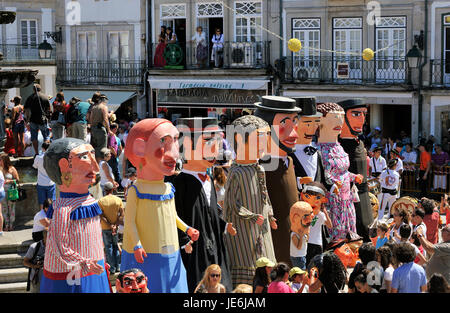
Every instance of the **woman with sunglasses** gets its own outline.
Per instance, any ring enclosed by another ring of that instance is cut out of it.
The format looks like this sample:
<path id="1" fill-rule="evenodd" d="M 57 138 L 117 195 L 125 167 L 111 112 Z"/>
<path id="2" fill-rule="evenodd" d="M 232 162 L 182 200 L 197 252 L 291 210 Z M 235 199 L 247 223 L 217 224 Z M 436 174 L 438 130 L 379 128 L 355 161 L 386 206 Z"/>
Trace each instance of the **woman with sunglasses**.
<path id="1" fill-rule="evenodd" d="M 220 266 L 216 264 L 211 264 L 213 265 L 208 266 L 202 279 L 197 286 L 194 293 L 226 293 L 226 288 L 220 283 L 221 279 L 221 270 Z"/>
<path id="2" fill-rule="evenodd" d="M 389 238 L 391 238 L 396 243 L 400 243 L 401 239 L 400 232 L 399 234 L 400 228 L 401 226 L 405 224 L 410 224 L 410 215 L 408 211 L 405 207 L 399 206 L 394 210 L 393 214 L 394 224 L 390 227 L 389 234 Z"/>

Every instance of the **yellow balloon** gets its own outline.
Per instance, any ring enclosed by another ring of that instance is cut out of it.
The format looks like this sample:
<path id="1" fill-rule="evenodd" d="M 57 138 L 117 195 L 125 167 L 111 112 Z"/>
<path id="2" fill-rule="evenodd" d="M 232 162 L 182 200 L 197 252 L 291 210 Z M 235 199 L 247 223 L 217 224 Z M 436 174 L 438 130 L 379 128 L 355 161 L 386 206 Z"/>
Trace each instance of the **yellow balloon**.
<path id="1" fill-rule="evenodd" d="M 301 50 L 302 47 L 301 42 L 299 39 L 293 38 L 288 41 L 288 46 L 289 50 L 293 52 L 297 52 Z"/>
<path id="2" fill-rule="evenodd" d="M 363 50 L 363 52 L 362 56 L 364 60 L 369 61 L 373 59 L 374 57 L 374 51 L 372 49 L 368 48 L 367 48 Z"/>

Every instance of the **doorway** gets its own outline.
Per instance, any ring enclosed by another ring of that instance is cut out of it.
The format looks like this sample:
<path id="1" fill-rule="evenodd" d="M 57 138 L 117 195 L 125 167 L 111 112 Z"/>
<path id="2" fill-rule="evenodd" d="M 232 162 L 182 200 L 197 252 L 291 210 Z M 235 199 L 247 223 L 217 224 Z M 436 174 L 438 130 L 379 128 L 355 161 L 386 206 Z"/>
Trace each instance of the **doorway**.
<path id="1" fill-rule="evenodd" d="M 383 105 L 382 110 L 382 137 L 389 137 L 395 140 L 396 139 L 400 138 L 400 133 L 402 130 L 406 132 L 409 137 L 411 137 L 412 128 L 411 113 L 411 105 Z"/>

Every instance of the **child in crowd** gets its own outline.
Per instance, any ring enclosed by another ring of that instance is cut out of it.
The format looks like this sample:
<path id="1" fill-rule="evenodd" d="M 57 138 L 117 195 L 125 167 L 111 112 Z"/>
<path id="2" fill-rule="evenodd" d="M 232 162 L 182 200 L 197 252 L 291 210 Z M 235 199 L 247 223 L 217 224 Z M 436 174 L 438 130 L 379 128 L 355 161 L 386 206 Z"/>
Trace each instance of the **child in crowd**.
<path id="1" fill-rule="evenodd" d="M 130 167 L 126 175 L 126 178 L 122 179 L 121 184 L 124 189 L 124 192 L 125 202 L 126 200 L 128 188 L 136 182 L 137 177 L 136 173 L 136 169 L 132 167 Z"/>
<path id="2" fill-rule="evenodd" d="M 297 267 L 293 267 L 290 271 L 289 274 L 290 286 L 294 292 L 301 293 L 308 293 L 309 291 L 309 279 L 306 271 L 303 270 Z"/>
<path id="3" fill-rule="evenodd" d="M 211 264 L 213 265 L 208 266 L 201 281 L 200 281 L 195 290 L 194 293 L 226 293 L 226 287 L 220 283 L 221 279 L 221 270 L 220 266 L 216 264 Z"/>
<path id="4" fill-rule="evenodd" d="M 240 284 L 238 285 L 237 285 L 235 289 L 234 289 L 232 293 L 252 293 L 253 291 L 253 287 L 247 284 Z"/>
<path id="5" fill-rule="evenodd" d="M 311 224 L 307 246 L 306 265 L 308 265 L 310 261 L 314 256 L 323 253 L 322 226 L 324 225 L 331 230 L 332 226 L 332 223 L 327 211 L 323 204 L 327 202 L 326 195 L 326 190 L 322 183 L 312 182 L 305 185 L 304 186 L 301 193 L 301 200 L 309 203 L 313 209 L 314 216 Z"/>
<path id="6" fill-rule="evenodd" d="M 114 175 L 112 170 L 108 162 L 111 157 L 111 153 L 110 149 L 106 148 L 102 148 L 100 152 L 100 160 L 99 164 L 100 170 L 100 179 L 101 177 L 100 183 L 104 196 L 105 194 L 104 190 L 104 186 L 107 182 L 111 182 L 115 188 L 119 185 L 114 181 Z"/>
<path id="7" fill-rule="evenodd" d="M 379 293 L 376 289 L 369 285 L 368 281 L 368 277 L 370 274 L 369 270 L 365 269 L 355 278 L 354 282 L 357 289 L 360 293 Z"/>
<path id="8" fill-rule="evenodd" d="M 379 206 L 378 216 L 378 220 L 382 220 L 385 215 L 385 208 L 387 207 L 386 217 L 385 220 L 389 218 L 391 206 L 395 201 L 397 197 L 398 189 L 399 185 L 400 177 L 399 173 L 395 170 L 398 160 L 396 159 L 392 159 L 388 161 L 388 168 L 381 173 L 380 178 L 381 192 L 378 196 Z"/>
<path id="9" fill-rule="evenodd" d="M 376 249 L 378 249 L 384 245 L 388 240 L 388 238 L 386 235 L 386 234 L 388 230 L 388 225 L 385 223 L 379 223 L 377 227 L 377 234 Z"/>
<path id="10" fill-rule="evenodd" d="M 253 280 L 253 293 L 267 293 L 268 288 L 270 281 L 270 275 L 275 264 L 267 258 L 265 257 L 260 257 L 256 262 L 256 267 L 255 274 Z"/>
<path id="11" fill-rule="evenodd" d="M 296 293 L 289 286 L 287 283 L 288 282 L 289 274 L 290 269 L 288 265 L 284 263 L 278 263 L 271 273 L 272 282 L 270 284 L 268 288 L 268 293 Z"/>
<path id="12" fill-rule="evenodd" d="M 415 254 L 415 258 L 414 262 L 419 264 L 420 265 L 421 265 L 427 262 L 424 256 L 418 247 L 410 241 L 411 233 L 411 227 L 409 224 L 405 224 L 400 227 L 400 231 L 399 231 L 401 239 L 400 242 L 401 243 L 405 242 L 409 244 L 414 248 Z"/>

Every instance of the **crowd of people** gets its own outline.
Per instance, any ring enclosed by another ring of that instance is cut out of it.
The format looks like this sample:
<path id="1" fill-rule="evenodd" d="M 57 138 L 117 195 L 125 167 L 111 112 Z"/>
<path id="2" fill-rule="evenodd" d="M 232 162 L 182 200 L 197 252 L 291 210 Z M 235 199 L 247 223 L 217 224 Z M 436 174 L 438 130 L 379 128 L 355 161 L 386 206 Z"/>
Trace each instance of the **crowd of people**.
<path id="1" fill-rule="evenodd" d="M 115 289 L 127 292 L 123 280 L 128 279 L 138 285 L 145 280 L 146 286 L 137 288 L 144 292 L 247 293 L 334 293 L 347 291 L 351 293 L 392 293 L 449 292 L 450 270 L 450 225 L 441 223 L 440 214 L 449 214 L 450 206 L 446 194 L 439 202 L 423 197 L 413 209 L 400 206 L 390 209 L 399 195 L 400 180 L 409 163 L 416 164 L 409 137 L 385 148 L 378 129 L 369 139 L 371 144 L 362 164 L 367 164 L 366 172 L 350 171 L 355 155 L 349 161 L 348 143 L 339 141 L 352 137 L 343 128 L 344 116 L 349 109 L 355 117 L 355 108 L 364 117 L 364 105 L 357 103 L 339 105 L 330 103 L 316 105 L 315 99 L 292 100 L 284 97 L 264 97 L 255 113 L 243 115 L 230 123 L 237 129 L 234 138 L 228 138 L 216 118 L 181 118 L 176 122 L 181 137 L 169 121 L 162 119 L 137 120 L 132 118 L 119 120 L 107 107 L 108 96 L 97 92 L 87 101 L 72 97 L 67 104 L 61 91 L 52 104 L 36 85 L 35 91 L 22 108 L 21 99 L 14 99 L 13 119 L 22 126 L 13 127 L 13 134 L 29 127 L 35 156 L 33 166 L 38 170 L 37 187 L 40 210 L 35 216 L 32 237 L 34 241 L 24 258 L 24 265 L 30 269 L 29 284 L 32 292 L 54 292 L 56 275 L 51 273 L 66 256 L 56 253 L 61 229 L 55 226 L 68 206 L 81 201 L 71 220 L 85 219 L 86 227 L 93 227 L 93 233 L 83 234 L 93 246 L 88 255 L 97 254 L 98 245 L 92 223 L 98 215 L 104 261 L 83 264 L 99 275 L 105 270 L 108 276 L 120 272 Z M 11 135 L 13 151 L 5 151 L 0 158 L 0 197 L 3 196 L 0 234 L 14 229 L 14 203 L 5 196 L 7 185 L 18 182 L 19 178 L 9 156 L 23 156 L 23 136 Z M 91 167 L 100 174 L 93 178 L 89 172 L 89 194 L 71 191 L 77 177 L 71 168 L 73 160 L 58 149 L 62 144 L 70 155 L 86 143 L 91 144 L 93 151 L 80 152 L 80 162 L 88 161 L 88 154 L 92 152 Z M 366 183 L 366 179 L 380 179 L 378 219 L 366 218 L 363 211 L 372 212 L 372 207 L 365 206 L 364 190 L 357 190 Z M 271 160 L 264 159 L 270 146 L 283 151 L 278 157 L 272 156 L 276 169 L 267 167 Z M 427 163 L 420 175 L 426 176 L 433 160 L 419 155 L 419 163 Z M 183 147 L 183 161 L 166 153 L 176 155 L 174 137 Z M 198 150 L 204 153 L 200 160 L 189 158 Z M 56 198 L 56 185 L 63 189 L 60 198 Z M 38 132 L 45 139 L 38 150 Z M 286 117 L 280 118 L 279 109 L 283 104 Z M 257 143 L 258 152 L 251 154 L 252 143 Z M 191 136 L 183 136 L 183 128 L 192 131 Z M 126 204 L 116 194 L 123 190 Z M 427 153 L 427 144 L 421 143 L 418 147 Z M 356 128 L 355 119 L 350 122 L 352 132 Z M 270 130 L 277 122 L 282 130 Z M 439 145 L 434 145 L 435 154 L 440 155 Z M 49 276 L 44 278 L 44 266 Z M 89 272 L 82 267 L 83 276 Z"/>

